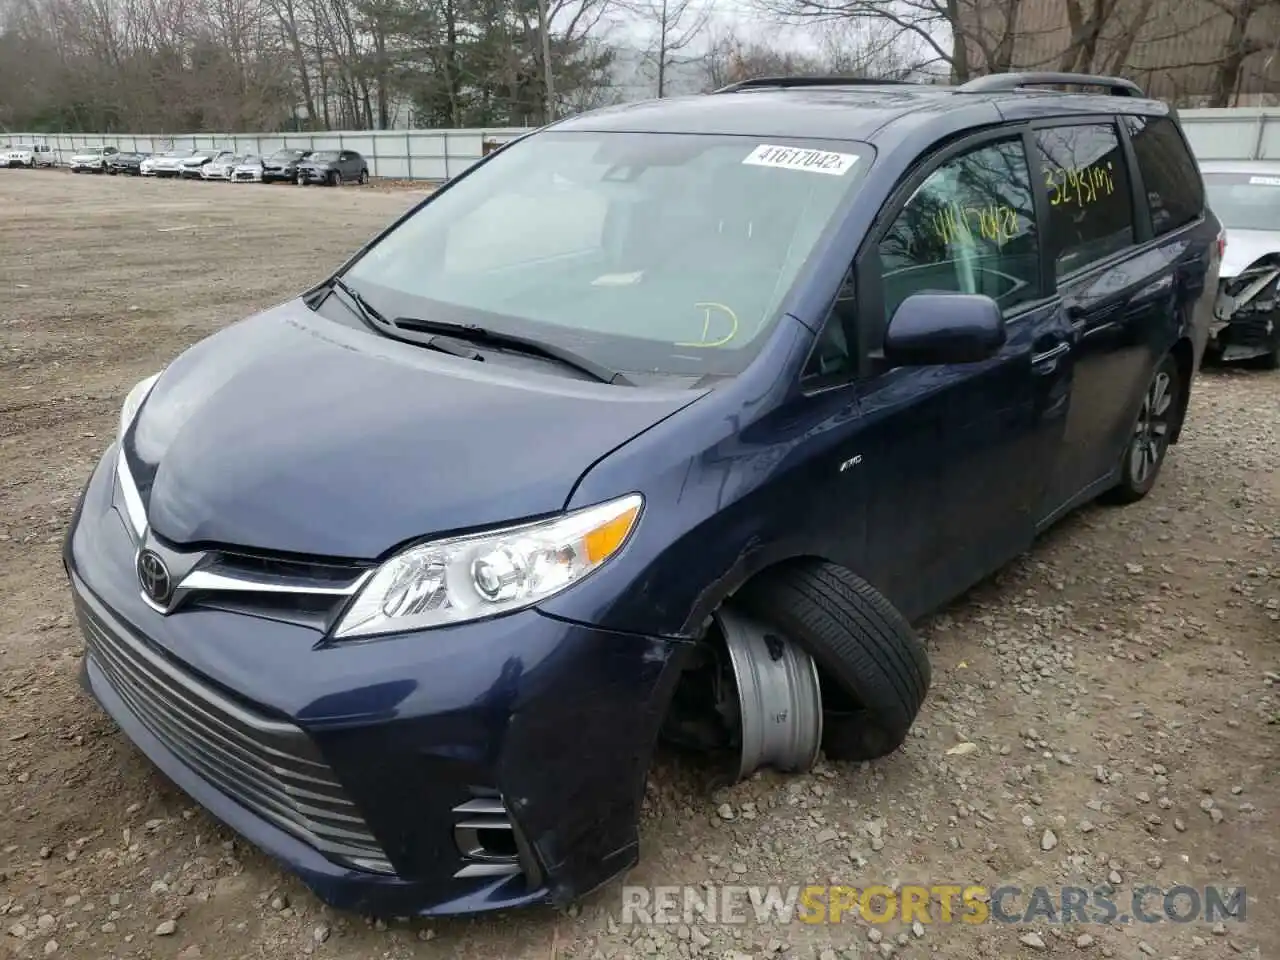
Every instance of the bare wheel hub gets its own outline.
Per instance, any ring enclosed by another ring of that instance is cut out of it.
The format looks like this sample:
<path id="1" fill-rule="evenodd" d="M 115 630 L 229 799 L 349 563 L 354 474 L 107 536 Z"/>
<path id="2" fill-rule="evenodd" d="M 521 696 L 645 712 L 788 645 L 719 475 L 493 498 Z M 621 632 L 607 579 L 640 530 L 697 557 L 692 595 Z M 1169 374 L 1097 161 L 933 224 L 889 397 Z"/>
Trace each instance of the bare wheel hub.
<path id="1" fill-rule="evenodd" d="M 740 746 L 735 774 L 738 780 L 765 766 L 784 772 L 802 772 L 811 768 L 818 758 L 822 737 L 823 717 L 820 684 L 817 668 L 810 656 L 771 627 L 736 611 L 722 608 L 714 616 L 726 644 L 740 721 Z"/>

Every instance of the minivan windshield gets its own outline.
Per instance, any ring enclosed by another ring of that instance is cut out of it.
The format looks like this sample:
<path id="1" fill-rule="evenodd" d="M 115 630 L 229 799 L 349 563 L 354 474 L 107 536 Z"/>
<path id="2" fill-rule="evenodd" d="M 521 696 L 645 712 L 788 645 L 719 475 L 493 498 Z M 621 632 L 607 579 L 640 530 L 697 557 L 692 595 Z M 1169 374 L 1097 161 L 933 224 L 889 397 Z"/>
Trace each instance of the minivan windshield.
<path id="1" fill-rule="evenodd" d="M 1280 174 L 1216 173 L 1204 173 L 1204 179 L 1209 207 L 1227 229 L 1280 231 Z"/>
<path id="2" fill-rule="evenodd" d="M 741 371 L 758 350 L 798 272 L 837 217 L 870 164 L 871 148 L 846 142 L 685 134 L 548 131 L 515 143 L 431 199 L 363 255 L 343 276 L 383 315 L 469 324 L 562 346 L 616 371 L 730 376 Z"/>

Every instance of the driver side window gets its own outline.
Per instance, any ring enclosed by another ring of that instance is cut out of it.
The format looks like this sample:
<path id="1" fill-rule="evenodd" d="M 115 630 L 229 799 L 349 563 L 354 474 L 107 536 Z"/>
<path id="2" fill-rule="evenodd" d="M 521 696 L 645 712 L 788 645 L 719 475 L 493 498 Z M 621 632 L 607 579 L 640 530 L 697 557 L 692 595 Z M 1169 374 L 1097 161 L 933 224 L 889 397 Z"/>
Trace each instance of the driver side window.
<path id="1" fill-rule="evenodd" d="M 906 297 L 919 292 L 978 293 L 992 297 L 1005 311 L 1041 296 L 1039 249 L 1032 182 L 1021 137 L 987 144 L 949 160 L 934 170 L 912 195 L 879 245 L 886 322 Z"/>

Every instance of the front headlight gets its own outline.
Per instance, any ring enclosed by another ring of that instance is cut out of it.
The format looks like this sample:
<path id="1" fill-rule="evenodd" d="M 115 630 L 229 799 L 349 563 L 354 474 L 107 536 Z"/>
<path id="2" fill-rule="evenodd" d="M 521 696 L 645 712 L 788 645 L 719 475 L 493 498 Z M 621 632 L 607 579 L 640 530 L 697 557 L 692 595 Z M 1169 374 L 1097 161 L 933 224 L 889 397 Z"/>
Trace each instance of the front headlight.
<path id="1" fill-rule="evenodd" d="M 161 374 L 157 373 L 142 380 L 133 387 L 126 396 L 120 414 L 120 419 L 117 439 L 122 442 L 125 434 L 137 415 L 142 405 Z"/>
<path id="2" fill-rule="evenodd" d="M 337 624 L 335 637 L 345 639 L 434 627 L 488 617 L 528 607 L 555 594 L 591 573 L 621 549 L 636 525 L 644 503 L 640 494 L 632 494 L 548 520 L 467 536 L 421 544 L 402 551 L 379 567 Z"/>

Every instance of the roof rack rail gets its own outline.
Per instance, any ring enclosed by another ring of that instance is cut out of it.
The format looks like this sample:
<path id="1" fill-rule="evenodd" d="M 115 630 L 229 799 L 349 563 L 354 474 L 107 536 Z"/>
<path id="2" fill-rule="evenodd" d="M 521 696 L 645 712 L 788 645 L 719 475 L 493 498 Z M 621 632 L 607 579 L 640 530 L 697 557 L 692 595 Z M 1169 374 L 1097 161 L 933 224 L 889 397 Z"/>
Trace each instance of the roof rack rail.
<path id="1" fill-rule="evenodd" d="M 796 88 L 838 86 L 918 85 L 909 81 L 836 76 L 788 76 L 786 77 L 757 77 L 736 82 L 713 91 L 714 94 L 737 92 L 742 90 L 768 88 Z"/>
<path id="2" fill-rule="evenodd" d="M 1133 81 L 1119 77 L 1059 72 L 994 73 L 977 78 L 953 88 L 954 93 L 983 93 L 1014 92 L 1027 87 L 1053 84 L 1066 85 L 1104 87 L 1114 96 L 1145 97 L 1145 92 Z"/>

